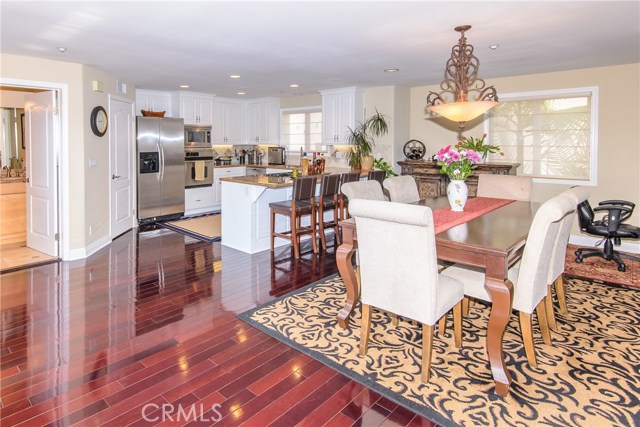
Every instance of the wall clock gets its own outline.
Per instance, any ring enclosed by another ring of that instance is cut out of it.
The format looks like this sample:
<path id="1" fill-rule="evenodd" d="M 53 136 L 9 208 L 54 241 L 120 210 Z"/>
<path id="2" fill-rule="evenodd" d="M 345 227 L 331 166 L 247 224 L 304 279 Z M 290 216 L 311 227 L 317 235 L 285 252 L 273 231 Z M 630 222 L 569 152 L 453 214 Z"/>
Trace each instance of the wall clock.
<path id="1" fill-rule="evenodd" d="M 90 118 L 90 123 L 91 129 L 95 135 L 100 137 L 104 136 L 107 130 L 108 126 L 108 117 L 105 109 L 101 106 L 97 106 L 92 110 Z"/>

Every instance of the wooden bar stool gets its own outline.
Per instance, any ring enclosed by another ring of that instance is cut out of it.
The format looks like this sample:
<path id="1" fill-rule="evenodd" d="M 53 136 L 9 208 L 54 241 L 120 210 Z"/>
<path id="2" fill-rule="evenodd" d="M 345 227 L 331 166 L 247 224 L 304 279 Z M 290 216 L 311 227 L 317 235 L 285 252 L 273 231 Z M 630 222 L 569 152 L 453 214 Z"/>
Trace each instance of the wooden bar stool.
<path id="1" fill-rule="evenodd" d="M 371 170 L 368 172 L 367 179 L 370 180 L 374 180 L 378 181 L 381 185 L 382 187 L 384 181 L 386 177 L 386 172 L 382 170 Z"/>
<path id="2" fill-rule="evenodd" d="M 338 210 L 339 208 L 338 196 L 340 185 L 340 175 L 336 174 L 332 174 L 328 175 L 324 175 L 321 180 L 319 199 L 316 204 L 316 209 L 318 216 L 318 221 L 321 244 L 324 251 L 326 251 L 326 243 L 325 228 L 334 228 L 335 239 L 340 242 L 338 230 L 336 229 L 339 218 Z M 333 218 L 329 221 L 325 221 L 324 212 L 333 211 Z"/>
<path id="3" fill-rule="evenodd" d="M 343 220 L 349 218 L 348 211 L 348 199 L 340 190 L 339 195 L 339 220 Z M 343 184 L 351 182 L 359 181 L 360 177 L 360 173 L 356 172 L 351 173 L 345 173 L 341 174 L 340 187 Z"/>
<path id="4" fill-rule="evenodd" d="M 317 178 L 314 176 L 295 178 L 293 188 L 292 200 L 277 202 L 273 202 L 269 204 L 271 215 L 271 251 L 274 251 L 274 243 L 275 237 L 278 237 L 290 240 L 294 250 L 295 258 L 300 258 L 300 235 L 312 234 L 313 253 L 318 253 L 316 230 L 316 224 L 315 193 Z M 275 232 L 275 224 L 276 214 L 284 215 L 290 217 L 290 230 L 279 232 Z M 310 217 L 310 225 L 303 227 L 301 224 L 301 218 L 307 215 Z"/>

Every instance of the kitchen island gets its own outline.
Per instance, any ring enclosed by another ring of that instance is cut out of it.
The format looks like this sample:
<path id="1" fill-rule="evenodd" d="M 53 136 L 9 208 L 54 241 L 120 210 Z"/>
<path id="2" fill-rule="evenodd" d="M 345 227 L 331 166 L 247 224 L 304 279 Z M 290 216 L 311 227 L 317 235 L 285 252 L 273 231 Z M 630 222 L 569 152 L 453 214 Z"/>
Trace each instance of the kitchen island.
<path id="1" fill-rule="evenodd" d="M 221 197 L 222 221 L 221 232 L 223 245 L 251 254 L 270 249 L 270 203 L 292 199 L 293 179 L 288 177 L 277 177 L 265 175 L 248 176 L 221 178 Z M 281 215 L 276 215 L 276 230 L 284 230 L 289 229 L 289 219 Z M 290 245 L 289 241 L 285 239 L 275 238 L 274 247 Z M 328 211 L 326 219 L 331 219 L 332 213 Z M 319 178 L 316 193 L 318 194 L 320 178 Z M 343 171 L 331 171 L 338 173 Z M 303 235 L 303 239 L 308 237 Z"/>

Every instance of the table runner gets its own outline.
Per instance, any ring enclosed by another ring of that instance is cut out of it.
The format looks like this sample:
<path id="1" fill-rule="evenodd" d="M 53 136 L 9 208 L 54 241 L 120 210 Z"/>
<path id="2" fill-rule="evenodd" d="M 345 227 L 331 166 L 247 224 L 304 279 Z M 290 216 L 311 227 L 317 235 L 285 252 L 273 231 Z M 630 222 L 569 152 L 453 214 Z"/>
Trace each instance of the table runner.
<path id="1" fill-rule="evenodd" d="M 450 207 L 445 207 L 437 209 L 433 211 L 433 218 L 435 226 L 435 233 L 436 235 L 458 225 L 462 224 L 492 211 L 515 201 L 513 200 L 482 197 L 469 198 L 462 212 L 453 212 Z"/>

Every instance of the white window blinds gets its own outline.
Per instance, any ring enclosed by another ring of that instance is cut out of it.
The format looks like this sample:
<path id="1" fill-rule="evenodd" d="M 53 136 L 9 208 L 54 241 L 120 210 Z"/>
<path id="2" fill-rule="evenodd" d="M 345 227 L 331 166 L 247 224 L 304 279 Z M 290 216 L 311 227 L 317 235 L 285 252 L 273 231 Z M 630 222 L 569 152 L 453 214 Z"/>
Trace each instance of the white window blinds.
<path id="1" fill-rule="evenodd" d="M 296 111 L 283 111 L 282 116 L 282 132 L 283 144 L 288 147 L 290 152 L 299 152 L 301 148 L 304 152 L 321 151 L 322 133 L 322 113 L 318 107 L 318 110 Z"/>

